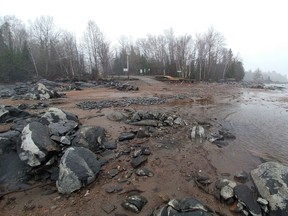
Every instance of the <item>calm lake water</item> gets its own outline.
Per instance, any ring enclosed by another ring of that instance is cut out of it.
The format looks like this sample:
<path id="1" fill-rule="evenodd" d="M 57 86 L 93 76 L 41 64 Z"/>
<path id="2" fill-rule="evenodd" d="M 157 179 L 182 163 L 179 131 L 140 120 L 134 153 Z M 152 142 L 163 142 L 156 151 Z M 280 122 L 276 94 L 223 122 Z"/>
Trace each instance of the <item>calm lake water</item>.
<path id="1" fill-rule="evenodd" d="M 216 108 L 211 110 L 222 126 L 232 131 L 237 136 L 236 140 L 231 141 L 229 146 L 221 149 L 211 156 L 212 161 L 220 172 L 227 172 L 231 173 L 243 170 L 249 171 L 264 161 L 278 161 L 288 165 L 288 100 L 285 102 L 284 98 L 288 98 L 288 85 L 280 85 L 287 88 L 280 90 L 266 90 L 260 91 L 258 90 L 244 89 L 236 104 Z"/>

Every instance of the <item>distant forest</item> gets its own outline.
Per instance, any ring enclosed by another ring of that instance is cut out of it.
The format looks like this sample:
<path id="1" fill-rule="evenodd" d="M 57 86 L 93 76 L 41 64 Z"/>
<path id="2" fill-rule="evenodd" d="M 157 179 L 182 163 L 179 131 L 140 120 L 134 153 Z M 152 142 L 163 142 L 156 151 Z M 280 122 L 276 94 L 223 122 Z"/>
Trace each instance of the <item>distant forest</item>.
<path id="1" fill-rule="evenodd" d="M 252 72 L 253 71 L 250 71 L 246 72 L 244 77 L 243 80 L 246 81 L 251 81 L 260 83 L 264 83 L 281 82 L 288 82 L 287 77 L 288 76 L 284 75 L 278 73 L 274 71 L 266 71 L 268 72 L 262 71 L 259 68 Z"/>
<path id="2" fill-rule="evenodd" d="M 147 36 L 132 41 L 127 37 L 123 36 L 119 38 L 117 46 L 113 46 L 94 21 L 88 21 L 86 29 L 80 39 L 76 38 L 74 33 L 56 27 L 52 17 L 48 16 L 42 16 L 30 22 L 27 26 L 20 20 L 13 16 L 0 17 L 0 78 L 2 82 L 7 82 L 20 81 L 41 78 L 45 78 L 53 80 L 58 79 L 96 79 L 113 75 L 122 75 L 127 74 L 127 62 L 129 62 L 129 75 L 168 75 L 191 79 L 207 81 L 218 81 L 224 79 L 231 78 L 238 81 L 242 80 L 245 74 L 242 62 L 237 56 L 235 56 L 230 48 L 226 47 L 224 36 L 211 27 L 206 32 L 192 36 L 187 34 L 179 36 L 174 35 L 173 29 L 164 30 L 163 34 L 157 35 L 148 34 Z"/>

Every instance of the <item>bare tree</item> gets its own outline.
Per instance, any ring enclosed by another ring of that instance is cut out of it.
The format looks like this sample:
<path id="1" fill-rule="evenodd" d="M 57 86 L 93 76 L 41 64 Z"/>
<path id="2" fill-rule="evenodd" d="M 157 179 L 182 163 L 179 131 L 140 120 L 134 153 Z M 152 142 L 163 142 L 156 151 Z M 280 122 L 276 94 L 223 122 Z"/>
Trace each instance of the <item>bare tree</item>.
<path id="1" fill-rule="evenodd" d="M 193 45 L 192 42 L 192 37 L 187 35 L 183 35 L 185 36 L 181 36 L 176 39 L 176 60 L 178 69 L 182 72 L 182 76 L 183 78 L 187 78 L 188 76 L 188 69 L 190 62 L 192 58 Z"/>
<path id="2" fill-rule="evenodd" d="M 55 75 L 55 71 L 54 68 L 49 68 L 54 66 L 53 61 L 56 61 L 57 56 L 53 55 L 53 47 L 52 45 L 56 43 L 59 38 L 60 32 L 56 28 L 54 24 L 53 18 L 49 16 L 40 16 L 42 17 L 36 18 L 34 22 L 30 23 L 30 38 L 29 45 L 33 56 L 34 56 L 40 75 L 42 75 L 45 77 L 49 77 Z"/>
<path id="3" fill-rule="evenodd" d="M 94 78 L 98 78 L 101 74 L 102 75 L 106 76 L 111 70 L 111 63 L 112 55 L 110 42 L 107 40 L 102 32 L 95 22 L 90 20 L 88 23 L 87 28 L 84 34 L 84 46 L 86 57 L 87 55 L 88 65 L 89 69 Z"/>
<path id="4" fill-rule="evenodd" d="M 106 40 L 103 34 L 104 33 L 101 33 L 99 38 L 98 49 L 97 49 L 100 62 L 101 63 L 102 71 L 103 76 L 105 77 L 109 74 L 110 74 L 112 69 L 111 66 L 112 52 L 109 50 L 111 49 L 110 42 Z"/>
<path id="5" fill-rule="evenodd" d="M 64 75 L 62 76 L 68 78 L 72 78 L 79 77 L 84 72 L 80 65 L 81 65 L 81 57 L 75 36 L 71 33 L 66 31 L 62 31 L 61 37 L 57 43 L 53 43 L 52 45 L 58 57 L 57 61 L 61 69 L 59 73 Z"/>
<path id="6" fill-rule="evenodd" d="M 84 45 L 86 53 L 88 60 L 88 65 L 91 73 L 94 78 L 98 78 L 99 74 L 99 67 L 98 54 L 99 40 L 101 33 L 99 28 L 95 22 L 90 20 L 88 23 L 86 30 L 84 34 Z"/>
<path id="7" fill-rule="evenodd" d="M 175 54 L 174 56 L 175 50 L 175 37 L 174 32 L 172 28 L 169 29 L 164 31 L 164 34 L 167 39 L 168 47 L 168 51 L 169 63 L 172 64 L 175 60 Z"/>
<path id="8" fill-rule="evenodd" d="M 205 80 L 205 74 L 206 62 L 207 48 L 205 40 L 202 35 L 198 34 L 196 36 L 196 44 L 195 44 L 197 60 L 197 69 L 199 72 L 198 76 L 200 81 L 203 79 Z"/>

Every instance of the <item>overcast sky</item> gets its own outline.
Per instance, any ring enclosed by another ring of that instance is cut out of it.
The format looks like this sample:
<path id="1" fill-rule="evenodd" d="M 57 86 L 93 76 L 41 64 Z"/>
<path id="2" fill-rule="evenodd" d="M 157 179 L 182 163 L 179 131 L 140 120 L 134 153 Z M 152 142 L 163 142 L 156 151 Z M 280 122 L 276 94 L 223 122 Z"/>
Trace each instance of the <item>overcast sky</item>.
<path id="1" fill-rule="evenodd" d="M 246 70 L 255 70 L 257 67 L 264 71 L 273 70 L 282 74 L 288 74 L 288 28 L 287 24 L 288 18 L 288 0 L 100 0 L 83 0 L 79 1 L 75 0 L 2 0 L 1 3 L 0 16 L 12 15 L 26 23 L 42 15 L 48 15 L 53 17 L 56 26 L 76 33 L 77 35 L 81 35 L 87 25 L 88 20 L 93 20 L 113 43 L 116 43 L 118 38 L 122 35 L 130 36 L 134 39 L 141 37 L 145 37 L 148 33 L 155 34 L 161 34 L 165 29 L 173 28 L 176 35 L 190 34 L 194 37 L 196 33 L 204 33 L 211 25 L 226 38 L 227 47 L 232 48 L 234 54 L 239 54 L 243 61 Z"/>

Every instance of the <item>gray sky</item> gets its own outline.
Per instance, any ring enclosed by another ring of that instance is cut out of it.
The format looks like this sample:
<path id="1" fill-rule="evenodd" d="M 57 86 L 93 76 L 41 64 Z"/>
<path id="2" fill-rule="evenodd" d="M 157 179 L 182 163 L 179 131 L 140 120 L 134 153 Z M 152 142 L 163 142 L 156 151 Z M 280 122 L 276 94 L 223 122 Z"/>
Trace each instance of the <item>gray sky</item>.
<path id="1" fill-rule="evenodd" d="M 259 67 L 262 71 L 274 70 L 282 74 L 288 74 L 288 30 L 287 26 L 288 16 L 287 10 L 288 6 L 288 0 L 100 0 L 83 0 L 79 1 L 65 0 L 25 0 L 2 0 L 0 12 L 0 16 L 13 15 L 26 23 L 42 15 L 53 16 L 56 26 L 76 33 L 80 36 L 86 27 L 88 20 L 94 20 L 99 27 L 112 42 L 116 43 L 118 38 L 122 35 L 130 36 L 134 39 L 141 37 L 145 37 L 148 33 L 155 34 L 161 34 L 165 29 L 173 28 L 176 35 L 185 34 L 190 34 L 194 37 L 196 33 L 204 33 L 211 25 L 226 38 L 227 47 L 232 48 L 234 54 L 239 54 L 243 61 L 246 70 L 254 70 Z"/>

